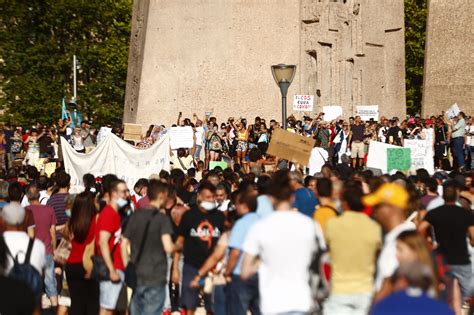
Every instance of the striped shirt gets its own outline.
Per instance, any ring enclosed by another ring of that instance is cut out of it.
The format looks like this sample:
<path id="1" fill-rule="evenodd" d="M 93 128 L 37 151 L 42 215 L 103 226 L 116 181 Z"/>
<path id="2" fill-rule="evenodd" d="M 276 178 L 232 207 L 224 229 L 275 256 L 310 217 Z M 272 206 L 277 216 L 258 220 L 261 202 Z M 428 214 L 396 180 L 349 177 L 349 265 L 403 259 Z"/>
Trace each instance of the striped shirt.
<path id="1" fill-rule="evenodd" d="M 66 205 L 66 201 L 65 200 L 69 195 L 69 193 L 59 193 L 52 195 L 47 202 L 47 205 L 53 208 L 54 209 L 58 227 L 60 225 L 61 225 L 65 224 L 68 220 L 68 218 L 65 212 Z"/>

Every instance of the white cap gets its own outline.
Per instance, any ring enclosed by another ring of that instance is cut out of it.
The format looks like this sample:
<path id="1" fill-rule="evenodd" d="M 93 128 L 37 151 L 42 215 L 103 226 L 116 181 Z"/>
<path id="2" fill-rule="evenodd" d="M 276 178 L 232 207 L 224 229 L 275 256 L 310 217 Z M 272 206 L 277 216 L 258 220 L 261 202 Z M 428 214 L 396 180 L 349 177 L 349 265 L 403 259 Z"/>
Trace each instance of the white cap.
<path id="1" fill-rule="evenodd" d="M 10 204 L 6 205 L 1 212 L 1 215 L 3 219 L 6 224 L 12 226 L 16 226 L 21 224 L 24 222 L 25 214 L 25 210 L 22 206 L 18 204 L 14 204 L 10 203 Z"/>

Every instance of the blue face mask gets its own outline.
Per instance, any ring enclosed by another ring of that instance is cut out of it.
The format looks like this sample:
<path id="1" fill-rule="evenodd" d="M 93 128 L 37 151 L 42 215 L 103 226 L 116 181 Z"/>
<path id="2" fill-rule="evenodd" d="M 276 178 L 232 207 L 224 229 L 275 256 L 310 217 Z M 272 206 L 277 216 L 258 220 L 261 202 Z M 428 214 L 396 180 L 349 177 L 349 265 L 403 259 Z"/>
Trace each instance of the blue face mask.
<path id="1" fill-rule="evenodd" d="M 65 209 L 65 213 L 68 218 L 72 217 L 71 216 L 71 209 Z"/>
<path id="2" fill-rule="evenodd" d="M 126 199 L 120 198 L 116 200 L 117 206 L 120 208 L 122 208 L 128 204 L 128 201 Z"/>

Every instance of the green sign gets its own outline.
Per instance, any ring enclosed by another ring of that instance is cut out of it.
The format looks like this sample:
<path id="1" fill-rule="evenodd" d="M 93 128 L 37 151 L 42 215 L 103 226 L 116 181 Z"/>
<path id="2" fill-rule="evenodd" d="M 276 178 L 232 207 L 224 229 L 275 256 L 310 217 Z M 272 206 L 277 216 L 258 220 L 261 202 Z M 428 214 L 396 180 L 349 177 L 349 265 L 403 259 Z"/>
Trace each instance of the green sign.
<path id="1" fill-rule="evenodd" d="M 411 167 L 411 150 L 408 148 L 387 148 L 387 173 L 393 170 L 402 171 L 408 171 Z"/>
<path id="2" fill-rule="evenodd" d="M 224 170 L 227 168 L 228 168 L 228 164 L 224 161 L 211 161 L 209 164 L 209 170 L 212 170 L 217 167 L 221 167 L 223 171 Z"/>

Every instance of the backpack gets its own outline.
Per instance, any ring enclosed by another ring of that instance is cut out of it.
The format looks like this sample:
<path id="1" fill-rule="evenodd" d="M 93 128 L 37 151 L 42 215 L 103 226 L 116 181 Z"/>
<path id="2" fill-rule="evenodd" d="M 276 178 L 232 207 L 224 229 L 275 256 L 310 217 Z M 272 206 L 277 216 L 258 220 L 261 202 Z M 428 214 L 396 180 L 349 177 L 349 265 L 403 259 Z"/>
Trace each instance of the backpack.
<path id="1" fill-rule="evenodd" d="M 42 278 L 40 274 L 36 269 L 30 262 L 31 255 L 35 239 L 34 238 L 30 238 L 24 262 L 20 263 L 18 260 L 18 254 L 14 258 L 7 246 L 7 251 L 14 263 L 13 267 L 8 274 L 8 278 L 16 280 L 25 284 L 29 287 L 34 295 L 36 302 L 39 302 L 43 291 L 43 282 Z"/>
<path id="2" fill-rule="evenodd" d="M 329 255 L 327 250 L 323 249 L 319 240 L 318 236 L 316 236 L 316 240 L 317 248 L 312 257 L 309 268 L 310 282 L 311 291 L 312 299 L 316 305 L 313 305 L 314 311 L 320 310 L 323 303 L 325 299 L 329 296 L 330 290 L 330 262 Z"/>

